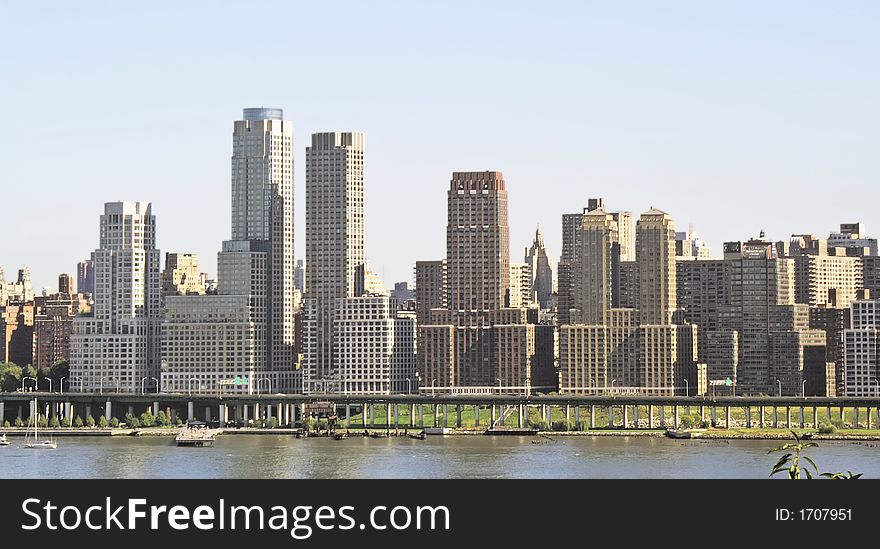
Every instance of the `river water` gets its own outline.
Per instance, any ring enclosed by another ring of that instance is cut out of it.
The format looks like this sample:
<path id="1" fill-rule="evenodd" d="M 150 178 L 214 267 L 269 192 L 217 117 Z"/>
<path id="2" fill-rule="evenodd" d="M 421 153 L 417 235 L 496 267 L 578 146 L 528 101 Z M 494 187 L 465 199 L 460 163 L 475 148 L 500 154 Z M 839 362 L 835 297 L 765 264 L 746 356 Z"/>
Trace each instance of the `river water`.
<path id="1" fill-rule="evenodd" d="M 170 437 L 60 437 L 58 450 L 24 450 L 22 437 L 10 437 L 11 446 L 0 447 L 0 477 L 7 478 L 766 478 L 778 455 L 768 455 L 767 450 L 782 442 L 763 440 L 679 440 L 639 437 L 556 437 L 552 440 L 527 437 L 455 436 L 435 436 L 423 441 L 404 437 L 381 439 L 354 437 L 341 441 L 325 438 L 298 439 L 281 435 L 221 435 L 212 448 L 178 448 Z M 846 441 L 822 443 L 808 452 L 822 470 L 863 472 L 866 478 L 880 478 L 880 443 Z"/>

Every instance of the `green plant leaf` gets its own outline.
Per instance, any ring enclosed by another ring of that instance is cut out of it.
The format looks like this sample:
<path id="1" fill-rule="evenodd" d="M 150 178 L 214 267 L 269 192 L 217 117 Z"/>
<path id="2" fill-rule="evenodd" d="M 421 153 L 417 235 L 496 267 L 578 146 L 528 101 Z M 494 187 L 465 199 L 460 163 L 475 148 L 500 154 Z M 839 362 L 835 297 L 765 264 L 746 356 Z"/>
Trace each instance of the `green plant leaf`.
<path id="1" fill-rule="evenodd" d="M 808 468 L 804 468 L 803 470 L 807 477 L 807 479 L 811 479 L 813 478 L 812 474 Z"/>
<path id="2" fill-rule="evenodd" d="M 818 474 L 818 468 L 813 460 L 807 456 L 802 456 L 804 460 L 806 460 L 814 469 Z"/>

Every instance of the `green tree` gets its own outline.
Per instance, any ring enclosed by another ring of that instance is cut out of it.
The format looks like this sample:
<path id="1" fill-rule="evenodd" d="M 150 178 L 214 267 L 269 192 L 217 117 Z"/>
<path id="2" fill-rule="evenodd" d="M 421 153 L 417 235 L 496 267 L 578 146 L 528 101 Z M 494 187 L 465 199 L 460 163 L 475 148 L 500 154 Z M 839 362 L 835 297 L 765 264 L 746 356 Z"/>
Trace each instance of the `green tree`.
<path id="1" fill-rule="evenodd" d="M 75 419 L 74 423 L 74 427 L 78 428 L 82 428 L 84 425 L 83 419 L 79 416 L 78 415 Z"/>
<path id="2" fill-rule="evenodd" d="M 43 428 L 47 428 L 49 424 L 48 419 L 44 416 L 40 416 L 38 420 L 38 423 L 39 427 Z"/>
<path id="3" fill-rule="evenodd" d="M 128 428 L 135 429 L 140 428 L 140 422 L 136 416 L 131 413 L 127 413 L 124 417 L 125 422 Z"/>
<path id="4" fill-rule="evenodd" d="M 278 425 L 278 421 L 276 417 L 271 415 L 268 421 L 268 427 L 271 429 L 275 429 Z"/>
<path id="5" fill-rule="evenodd" d="M 140 415 L 139 422 L 140 426 L 147 428 L 154 426 L 156 422 L 156 418 L 149 409 Z"/>
<path id="6" fill-rule="evenodd" d="M 170 425 L 171 422 L 169 416 L 163 411 L 159 411 L 156 417 L 156 424 L 162 427 L 166 427 Z"/>
<path id="7" fill-rule="evenodd" d="M 53 417 L 48 421 L 48 426 L 52 428 L 59 428 L 60 426 L 60 422 L 57 417 Z"/>
<path id="8" fill-rule="evenodd" d="M 101 415 L 98 420 L 97 424 L 99 428 L 105 428 L 108 426 L 108 422 L 105 416 Z"/>
<path id="9" fill-rule="evenodd" d="M 115 416 L 110 419 L 110 420 L 109 424 L 111 428 L 118 428 L 120 424 L 120 420 L 116 417 Z"/>
<path id="10" fill-rule="evenodd" d="M 21 388 L 22 368 L 11 362 L 0 362 L 0 391 L 11 392 L 17 391 Z"/>
<path id="11" fill-rule="evenodd" d="M 14 426 L 18 428 L 23 427 L 24 424 L 22 419 L 19 415 L 14 421 Z"/>
<path id="12" fill-rule="evenodd" d="M 4 428 L 10 428 L 10 422 L 8 420 L 4 420 L 3 425 Z"/>
<path id="13" fill-rule="evenodd" d="M 86 419 L 86 426 L 90 428 L 91 428 L 95 427 L 96 423 L 95 419 L 92 415 L 88 415 Z M 104 423 L 104 427 L 106 427 L 106 418 L 103 416 L 100 417 L 102 418 Z"/>
<path id="14" fill-rule="evenodd" d="M 61 422 L 61 427 L 68 428 L 69 428 L 73 425 L 72 424 L 69 418 L 64 418 Z"/>

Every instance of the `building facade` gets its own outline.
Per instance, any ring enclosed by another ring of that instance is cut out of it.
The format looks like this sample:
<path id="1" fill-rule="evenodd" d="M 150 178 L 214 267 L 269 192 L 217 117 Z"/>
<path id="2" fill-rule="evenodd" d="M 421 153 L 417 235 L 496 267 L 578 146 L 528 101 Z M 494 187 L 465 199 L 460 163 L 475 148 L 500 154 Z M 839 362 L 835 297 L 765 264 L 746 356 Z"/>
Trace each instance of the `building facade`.
<path id="1" fill-rule="evenodd" d="M 71 379 L 76 378 L 79 390 L 94 391 L 112 387 L 122 392 L 139 392 L 144 381 L 158 380 L 160 373 L 160 341 L 161 297 L 159 264 L 160 256 L 156 244 L 156 220 L 149 202 L 111 202 L 105 204 L 104 213 L 100 218 L 100 235 L 99 248 L 94 251 L 95 271 L 94 309 L 92 316 L 80 316 L 74 319 L 70 342 L 71 350 L 70 369 Z"/>
<path id="2" fill-rule="evenodd" d="M 306 151 L 306 256 L 304 310 L 304 350 L 303 391 L 308 393 L 320 390 L 336 392 L 342 391 L 340 374 L 337 370 L 337 338 L 334 334 L 337 300 L 358 297 L 356 290 L 358 269 L 365 263 L 364 246 L 364 135 L 360 133 L 329 132 L 313 134 L 311 145 Z"/>

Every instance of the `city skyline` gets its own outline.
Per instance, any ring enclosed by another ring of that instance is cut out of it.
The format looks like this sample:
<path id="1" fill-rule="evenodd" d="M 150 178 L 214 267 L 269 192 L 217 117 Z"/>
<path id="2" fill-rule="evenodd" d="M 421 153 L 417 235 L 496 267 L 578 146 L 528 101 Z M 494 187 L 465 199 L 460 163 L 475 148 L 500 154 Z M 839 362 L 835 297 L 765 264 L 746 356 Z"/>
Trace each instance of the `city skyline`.
<path id="1" fill-rule="evenodd" d="M 678 9 L 642 4 L 626 7 L 557 3 L 570 17 L 558 18 L 559 10 L 489 2 L 460 13 L 437 6 L 393 10 L 391 4 L 350 5 L 340 18 L 335 7 L 265 3 L 245 13 L 230 6 L 176 6 L 173 21 L 154 8 L 142 12 L 89 5 L 59 7 L 48 14 L 26 5 L 7 8 L 9 25 L 0 41 L 23 44 L 38 24 L 48 39 L 2 61 L 12 85 L 5 90 L 12 130 L 0 136 L 0 146 L 8 153 L 4 192 L 20 205 L 3 213 L 10 226 L 30 228 L 31 239 L 3 239 L 0 261 L 8 273 L 29 264 L 35 289 L 53 286 L 58 272 L 72 273 L 96 246 L 92 220 L 106 200 L 150 201 L 160 224 L 156 245 L 162 250 L 214 257 L 217 241 L 229 236 L 228 162 L 231 157 L 228 122 L 246 105 L 283 107 L 294 126 L 294 143 L 305 144 L 310 134 L 337 128 L 366 133 L 371 155 L 365 166 L 365 250 L 385 286 L 413 279 L 414 261 L 444 256 L 443 210 L 418 206 L 441 201 L 450 172 L 457 170 L 502 170 L 514 200 L 510 204 L 511 250 L 526 248 L 539 225 L 552 257 L 561 255 L 560 204 L 585 203 L 588 196 L 603 196 L 613 207 L 639 213 L 654 205 L 670 213 L 680 228 L 692 224 L 718 256 L 722 242 L 755 237 L 762 228 L 771 240 L 785 240 L 793 233 L 827 234 L 843 222 L 863 221 L 872 232 L 877 166 L 871 160 L 876 143 L 878 76 L 871 68 L 878 52 L 871 22 L 878 7 L 867 2 L 838 7 L 815 4 L 714 7 L 689 3 Z M 256 57 L 258 45 L 227 40 L 238 27 L 256 24 L 269 9 L 290 28 L 267 36 L 274 55 Z M 230 79 L 228 66 L 242 63 L 278 75 L 271 88 L 255 89 L 252 79 Z M 295 145 L 295 219 L 304 220 L 304 147 Z M 339 40 L 320 49 L 312 47 L 332 21 Z M 480 37 L 474 45 L 447 37 L 454 13 L 458 35 Z M 194 231 L 186 210 L 198 201 L 201 222 Z M 305 258 L 303 231 L 296 231 L 294 259 Z M 335 66 L 357 50 L 358 62 L 336 75 Z M 140 51 L 138 45 L 161 35 L 154 48 Z M 859 190 L 861 200 L 853 201 L 841 188 Z M 204 261 L 205 270 L 216 277 L 213 261 Z M 735 188 L 739 191 L 722 196 L 719 188 Z"/>

